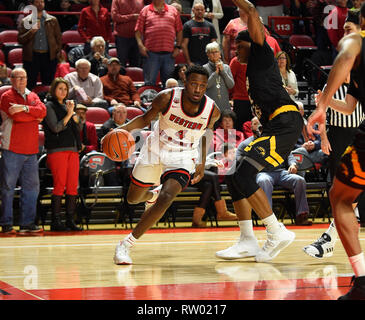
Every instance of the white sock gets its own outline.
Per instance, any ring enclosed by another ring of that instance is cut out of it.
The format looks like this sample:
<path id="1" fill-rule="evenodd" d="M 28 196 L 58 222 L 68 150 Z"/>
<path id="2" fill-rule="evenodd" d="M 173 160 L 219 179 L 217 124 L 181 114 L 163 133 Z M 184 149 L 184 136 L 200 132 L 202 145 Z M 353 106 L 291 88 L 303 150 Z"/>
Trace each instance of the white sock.
<path id="1" fill-rule="evenodd" d="M 240 220 L 238 223 L 238 224 L 240 228 L 240 240 L 251 240 L 255 239 L 256 241 L 256 238 L 253 231 L 253 225 L 252 220 Z"/>
<path id="2" fill-rule="evenodd" d="M 337 232 L 334 220 L 333 220 L 330 225 L 326 232 L 331 238 L 333 242 L 334 241 L 337 240 L 338 233 Z"/>
<path id="3" fill-rule="evenodd" d="M 365 259 L 364 254 L 363 252 L 359 254 L 351 257 L 349 257 L 349 260 L 356 277 L 365 276 Z"/>
<path id="4" fill-rule="evenodd" d="M 268 232 L 273 233 L 277 232 L 280 229 L 280 225 L 274 213 L 271 214 L 273 215 L 271 215 L 266 218 L 262 219 L 262 221 L 264 224 Z"/>
<path id="5" fill-rule="evenodd" d="M 132 234 L 131 232 L 130 234 L 129 234 L 124 238 L 123 242 L 130 248 L 134 246 L 137 240 Z"/>

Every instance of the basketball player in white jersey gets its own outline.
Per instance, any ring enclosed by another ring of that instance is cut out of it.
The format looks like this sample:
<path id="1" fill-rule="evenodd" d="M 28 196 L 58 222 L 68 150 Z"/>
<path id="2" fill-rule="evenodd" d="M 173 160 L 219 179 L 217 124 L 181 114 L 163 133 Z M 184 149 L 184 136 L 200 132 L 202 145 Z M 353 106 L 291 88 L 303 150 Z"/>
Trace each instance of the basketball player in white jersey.
<path id="1" fill-rule="evenodd" d="M 186 80 L 184 88 L 176 88 L 164 90 L 157 95 L 153 101 L 150 109 L 145 113 L 119 128 L 129 131 L 146 127 L 159 115 L 159 119 L 155 124 L 153 130 L 142 147 L 131 176 L 131 183 L 128 191 L 127 200 L 129 204 L 137 204 L 141 202 L 146 202 L 146 210 L 134 230 L 122 241 L 115 247 L 114 264 L 133 264 L 129 254 L 130 249 L 140 237 L 156 223 L 164 214 L 179 193 L 188 185 L 192 175 L 191 183 L 194 184 L 200 181 L 204 175 L 207 148 L 210 144 L 212 135 L 211 134 L 214 124 L 220 118 L 220 112 L 214 101 L 205 95 L 209 75 L 203 67 L 194 65 L 189 67 L 186 73 Z M 154 185 L 160 185 L 160 187 L 150 190 Z"/>

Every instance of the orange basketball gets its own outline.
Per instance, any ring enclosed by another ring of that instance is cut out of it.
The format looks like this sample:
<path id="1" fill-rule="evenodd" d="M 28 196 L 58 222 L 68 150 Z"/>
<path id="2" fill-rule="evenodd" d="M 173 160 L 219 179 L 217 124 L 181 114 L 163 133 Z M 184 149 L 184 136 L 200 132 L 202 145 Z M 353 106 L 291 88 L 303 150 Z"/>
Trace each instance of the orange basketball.
<path id="1" fill-rule="evenodd" d="M 101 142 L 103 151 L 107 156 L 109 158 L 114 161 L 124 161 L 130 158 L 135 150 L 135 142 L 133 136 L 127 131 L 123 129 L 115 129 L 111 131 L 104 136 Z"/>

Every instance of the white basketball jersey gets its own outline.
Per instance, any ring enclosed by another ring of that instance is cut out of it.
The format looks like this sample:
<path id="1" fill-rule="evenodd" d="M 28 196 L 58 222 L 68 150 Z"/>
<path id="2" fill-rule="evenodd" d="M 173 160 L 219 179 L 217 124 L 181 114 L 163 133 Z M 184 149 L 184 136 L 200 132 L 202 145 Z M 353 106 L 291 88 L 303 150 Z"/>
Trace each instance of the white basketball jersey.
<path id="1" fill-rule="evenodd" d="M 167 149 L 171 152 L 179 152 L 190 151 L 197 148 L 201 138 L 205 133 L 208 124 L 209 124 L 214 108 L 214 101 L 205 95 L 202 100 L 197 114 L 193 116 L 188 115 L 184 112 L 182 99 L 184 88 L 173 88 L 170 103 L 167 109 L 164 113 L 160 113 L 159 120 L 155 123 L 152 135 L 156 138 L 159 137 L 159 145 L 160 149 Z"/>

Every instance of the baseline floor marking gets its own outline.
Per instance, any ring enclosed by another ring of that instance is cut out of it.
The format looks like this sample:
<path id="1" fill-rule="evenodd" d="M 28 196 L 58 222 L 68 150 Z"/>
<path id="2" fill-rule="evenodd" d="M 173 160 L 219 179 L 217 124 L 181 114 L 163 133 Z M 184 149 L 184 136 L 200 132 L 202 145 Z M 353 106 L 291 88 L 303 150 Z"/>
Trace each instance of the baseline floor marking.
<path id="1" fill-rule="evenodd" d="M 8 246 L 0 246 L 0 249 L 5 249 L 38 248 L 61 247 L 76 247 L 99 246 L 114 246 L 118 243 L 115 241 L 111 242 L 103 243 L 93 243 L 71 244 L 54 244 L 34 245 L 30 245 Z M 157 241 L 145 242 L 138 242 L 139 245 L 154 245 L 175 244 L 202 244 L 207 243 L 205 244 L 212 243 L 234 243 L 238 240 L 204 240 L 202 241 L 165 241 L 161 242 Z M 315 240 L 303 239 L 295 239 L 294 242 L 306 242 L 309 244 Z M 264 239 L 258 239 L 258 242 L 262 242 L 267 241 Z M 365 238 L 360 238 L 359 241 L 365 241 Z M 340 240 L 338 239 L 335 241 L 340 242 Z"/>

